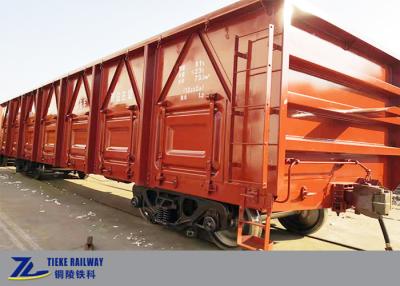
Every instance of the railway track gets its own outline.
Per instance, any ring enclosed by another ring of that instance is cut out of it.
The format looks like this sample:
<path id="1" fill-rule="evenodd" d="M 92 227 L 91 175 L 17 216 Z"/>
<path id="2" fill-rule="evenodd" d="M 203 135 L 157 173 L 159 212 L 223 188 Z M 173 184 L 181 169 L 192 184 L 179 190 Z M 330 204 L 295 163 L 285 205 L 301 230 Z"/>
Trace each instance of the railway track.
<path id="1" fill-rule="evenodd" d="M 349 250 L 360 251 L 367 251 L 367 250 L 357 247 L 347 244 L 345 244 L 338 242 L 322 238 L 318 237 L 314 235 L 305 235 L 302 237 L 306 237 L 311 239 L 338 246 L 349 249 Z M 272 229 L 287 233 L 289 233 L 286 229 L 275 226 L 271 226 Z"/>
<path id="2" fill-rule="evenodd" d="M 121 207 L 121 206 L 129 204 L 129 199 L 120 197 L 124 204 L 115 204 L 108 202 L 102 201 L 104 200 L 98 198 L 94 195 L 97 191 L 93 188 L 90 197 L 88 193 L 81 193 L 78 191 L 77 193 L 83 197 L 91 198 L 98 203 L 104 204 L 108 206 L 123 212 L 127 213 L 136 217 L 141 217 L 140 213 L 136 211 L 127 211 L 127 208 Z M 309 235 L 294 237 L 293 240 L 295 240 L 301 237 L 328 244 L 327 245 L 326 249 L 332 249 L 329 245 L 336 246 L 349 250 L 354 251 L 366 251 L 366 249 L 349 244 L 339 242 L 320 237 L 318 235 Z M 96 183 L 98 189 L 105 189 L 114 188 L 124 192 L 130 192 L 127 187 L 119 186 L 114 183 L 109 181 L 106 179 L 103 180 L 95 177 L 90 177 L 89 181 L 92 183 Z M 271 227 L 273 231 L 272 235 L 292 236 L 297 235 L 289 232 L 285 229 L 273 223 Z M 60 180 L 59 179 L 46 181 L 49 185 L 60 190 L 67 189 L 68 192 L 73 190 L 67 187 L 63 184 L 64 180 Z M 16 175 L 12 174 L 14 175 L 9 176 L 10 180 L 17 181 L 21 181 L 21 178 L 14 177 L 21 175 Z M 384 219 L 388 220 L 393 221 L 399 221 L 395 218 L 390 217 Z M 14 172 L 14 168 L 9 166 L 7 172 Z M 201 239 L 209 240 L 204 235 Z M 74 182 L 74 180 L 70 180 L 70 182 Z M 78 180 L 75 182 L 83 182 Z M 82 185 L 86 188 L 89 187 Z M 74 193 L 76 190 L 74 188 Z"/>
<path id="3" fill-rule="evenodd" d="M 272 224 L 271 228 L 275 230 L 280 232 L 285 235 L 297 235 L 300 237 L 306 237 L 313 240 L 345 248 L 349 250 L 356 251 L 368 251 L 365 249 L 348 244 L 342 243 L 335 241 L 323 238 L 316 235 L 307 235 L 301 236 L 297 234 L 292 233 L 281 227 Z M 89 180 L 94 181 L 100 186 L 98 187 L 112 188 L 117 189 L 123 191 L 132 192 L 126 188 L 117 186 L 113 183 L 106 179 L 101 179 L 91 176 Z M 127 212 L 126 211 L 124 208 L 119 207 L 119 205 L 112 205 L 108 204 L 108 206 L 112 207 L 121 211 Z M 141 218 L 141 214 L 138 212 L 128 212 L 131 215 Z M 384 218 L 387 220 L 393 220 L 393 218 Z M 207 239 L 205 236 L 203 239 Z"/>
<path id="4" fill-rule="evenodd" d="M 302 237 L 306 237 L 313 240 L 314 240 L 341 247 L 345 248 L 349 250 L 358 251 L 366 251 L 366 250 L 355 246 L 338 242 L 322 238 L 315 235 L 306 235 Z M 95 181 L 100 186 L 106 187 L 107 188 L 111 187 L 117 189 L 128 192 L 130 192 L 127 188 L 115 186 L 115 184 L 112 184 L 106 179 L 103 180 L 92 176 L 89 180 Z M 287 235 L 293 234 L 289 232 L 285 229 L 277 226 L 272 226 L 271 228 L 277 231 L 282 232 L 282 234 Z M 129 214 L 137 217 L 141 217 L 140 213 L 138 212 L 129 212 Z M 110 207 L 112 207 L 121 211 L 127 212 L 125 210 L 117 205 L 114 205 Z M 203 239 L 207 239 L 205 236 Z"/>
<path id="5" fill-rule="evenodd" d="M 368 250 L 362 248 L 347 244 L 323 238 L 316 235 L 305 235 L 301 237 L 306 237 L 310 239 L 314 240 L 341 247 L 351 250 L 356 251 L 366 251 Z M 119 189 L 125 191 L 129 191 L 125 188 L 116 186 L 110 184 L 106 179 L 104 180 L 99 179 L 94 177 L 91 177 L 91 179 L 96 181 L 99 185 L 101 185 L 105 187 L 111 187 Z M 275 230 L 283 233 L 288 235 L 293 233 L 288 232 L 286 229 L 274 225 L 270 227 Z M 141 217 L 141 215 L 137 212 L 133 213 L 129 213 L 137 217 Z M 386 217 L 383 219 L 388 220 L 395 220 L 392 218 Z M 120 210 L 125 211 L 121 208 L 118 208 L 118 205 L 116 208 Z"/>

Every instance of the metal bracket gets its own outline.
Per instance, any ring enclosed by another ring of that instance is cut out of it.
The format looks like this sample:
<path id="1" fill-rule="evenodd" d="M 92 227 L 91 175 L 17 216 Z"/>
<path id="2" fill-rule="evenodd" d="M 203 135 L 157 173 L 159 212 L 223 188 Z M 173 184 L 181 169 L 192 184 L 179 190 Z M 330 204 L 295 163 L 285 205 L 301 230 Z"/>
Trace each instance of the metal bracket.
<path id="1" fill-rule="evenodd" d="M 214 94 L 210 94 L 206 96 L 207 99 L 211 101 L 215 101 L 214 102 L 219 100 L 223 98 L 220 94 L 216 93 L 212 93 Z"/>
<path id="2" fill-rule="evenodd" d="M 348 207 L 346 202 L 345 199 L 345 192 L 354 190 L 354 184 L 338 183 L 332 185 L 332 211 L 336 212 L 337 214 L 338 215 L 345 212 Z"/>
<path id="3" fill-rule="evenodd" d="M 165 183 L 173 185 L 176 188 L 178 185 L 178 180 L 176 176 L 173 180 L 170 180 L 172 181 L 166 179 L 166 178 L 161 172 L 160 174 L 156 176 L 156 179 L 159 183 L 161 185 Z"/>

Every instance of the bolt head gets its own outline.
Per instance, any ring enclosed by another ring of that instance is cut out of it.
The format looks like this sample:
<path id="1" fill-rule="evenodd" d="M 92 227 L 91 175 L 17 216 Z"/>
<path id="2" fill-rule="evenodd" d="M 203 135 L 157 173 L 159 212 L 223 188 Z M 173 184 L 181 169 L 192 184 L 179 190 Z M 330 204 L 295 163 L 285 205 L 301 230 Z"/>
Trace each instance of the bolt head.
<path id="1" fill-rule="evenodd" d="M 138 208 L 140 205 L 140 199 L 138 197 L 134 197 L 133 199 L 132 197 L 131 203 L 133 207 Z"/>
<path id="2" fill-rule="evenodd" d="M 206 231 L 210 232 L 214 232 L 216 230 L 217 226 L 217 224 L 214 218 L 209 216 L 207 216 L 206 218 L 205 216 L 203 223 L 203 227 L 204 227 Z"/>
<path id="3" fill-rule="evenodd" d="M 197 234 L 196 230 L 192 228 L 187 228 L 189 229 L 186 229 L 185 233 L 187 237 L 191 238 L 195 238 L 197 235 Z"/>

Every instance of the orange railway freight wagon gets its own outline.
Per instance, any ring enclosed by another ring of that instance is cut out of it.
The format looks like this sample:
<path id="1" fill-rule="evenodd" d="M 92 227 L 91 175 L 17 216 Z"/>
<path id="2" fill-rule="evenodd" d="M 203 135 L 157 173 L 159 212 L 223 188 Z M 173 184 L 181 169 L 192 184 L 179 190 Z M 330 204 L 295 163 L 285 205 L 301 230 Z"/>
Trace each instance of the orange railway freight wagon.
<path id="1" fill-rule="evenodd" d="M 1 105 L 0 112 L 1 116 L 0 123 L 1 121 L 0 140 L 0 165 L 7 165 L 10 161 L 14 162 L 14 160 L 17 156 L 17 150 L 20 133 L 20 120 L 19 120 L 21 108 L 21 96 Z"/>
<path id="2" fill-rule="evenodd" d="M 29 93 L 23 96 L 21 115 L 20 119 L 21 121 L 20 135 L 21 141 L 18 142 L 18 150 L 17 154 L 16 167 L 17 171 L 23 171 L 28 172 L 32 167 L 34 163 L 37 159 L 37 152 L 34 146 L 37 146 L 37 142 L 39 134 L 40 126 L 40 112 L 41 108 L 38 94 L 40 93 L 36 90 Z"/>
<path id="3" fill-rule="evenodd" d="M 8 126 L 7 122 L 8 104 L 9 103 L 4 103 L 0 105 L 0 165 L 4 165 L 5 152 L 7 133 Z"/>
<path id="4" fill-rule="evenodd" d="M 205 231 L 218 246 L 225 248 L 240 246 L 249 249 L 270 249 L 270 220 L 277 217 L 288 230 L 309 234 L 319 229 L 326 218 L 326 208 L 339 213 L 353 207 L 358 212 L 381 220 L 391 207 L 391 191 L 400 184 L 400 177 L 396 171 L 400 164 L 400 60 L 319 17 L 303 11 L 284 1 L 245 0 L 241 1 L 94 63 L 22 96 L 22 115 L 15 116 L 21 140 L 16 144 L 17 155 L 5 152 L 4 156 L 16 156 L 19 169 L 34 173 L 37 178 L 52 170 L 75 171 L 82 177 L 90 173 L 101 174 L 110 179 L 135 183 L 132 202 L 149 221 L 182 229 L 190 236 Z M 10 130 L 11 117 L 2 127 L 2 137 Z"/>

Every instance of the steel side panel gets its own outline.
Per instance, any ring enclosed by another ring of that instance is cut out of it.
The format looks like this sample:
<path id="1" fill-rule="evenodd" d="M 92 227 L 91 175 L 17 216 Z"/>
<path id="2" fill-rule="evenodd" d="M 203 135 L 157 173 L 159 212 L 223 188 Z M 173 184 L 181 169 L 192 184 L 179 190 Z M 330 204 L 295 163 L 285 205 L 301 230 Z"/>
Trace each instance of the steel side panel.
<path id="1" fill-rule="evenodd" d="M 35 126 L 35 122 L 28 122 L 25 124 L 24 133 L 24 144 L 23 157 L 24 159 L 32 161 L 33 157 L 32 155 L 33 149 L 34 140 Z"/>
<path id="2" fill-rule="evenodd" d="M 0 105 L 0 155 L 5 155 L 6 142 L 7 134 L 7 113 L 6 115 L 7 109 L 7 104 Z"/>
<path id="3" fill-rule="evenodd" d="M 139 122 L 141 114 L 144 81 L 143 83 L 144 69 L 144 49 L 138 49 L 127 54 L 122 57 L 118 57 L 103 66 L 101 70 L 100 95 L 98 104 L 99 108 L 98 115 L 98 134 L 97 138 L 99 147 L 97 168 L 96 172 L 110 178 L 121 181 L 129 182 L 134 181 L 138 148 Z"/>
<path id="4" fill-rule="evenodd" d="M 56 166 L 56 152 L 58 128 L 58 120 L 60 113 L 59 93 L 60 91 L 60 82 L 56 82 L 52 85 L 48 86 L 42 90 L 42 98 L 39 102 L 41 106 L 40 126 L 39 133 L 38 144 L 35 148 L 37 152 L 37 157 L 36 159 L 38 163 L 46 164 L 52 166 Z"/>
<path id="5" fill-rule="evenodd" d="M 191 112 L 190 115 L 183 114 L 179 115 L 167 115 L 165 121 L 165 128 L 163 136 L 165 141 L 165 146 L 163 164 L 167 165 L 170 169 L 174 167 L 191 170 L 204 172 L 207 165 L 207 156 L 210 151 L 209 140 L 211 127 L 209 123 L 209 110 L 196 112 Z M 196 137 L 192 135 L 196 133 Z"/>
<path id="6" fill-rule="evenodd" d="M 68 146 L 66 156 L 67 154 L 67 159 L 65 163 L 67 168 L 84 172 L 86 169 L 86 158 L 88 135 L 88 120 L 86 115 L 84 118 L 74 119 L 67 125 L 66 130 L 68 141 L 65 143 L 69 145 Z"/>
<path id="7" fill-rule="evenodd" d="M 132 140 L 130 136 L 129 137 L 131 127 L 132 129 L 134 139 L 136 136 L 136 120 L 132 122 L 128 112 L 128 114 L 122 114 L 108 117 L 107 115 L 104 126 L 103 141 L 102 163 L 103 175 L 125 181 L 130 181 L 132 177 L 133 173 L 134 164 L 132 156 L 135 143 L 135 139 Z"/>
<path id="8" fill-rule="evenodd" d="M 34 161 L 33 150 L 34 152 L 35 135 L 37 138 L 38 131 L 38 127 L 37 129 L 38 124 L 37 119 L 39 115 L 38 112 L 41 109 L 38 109 L 36 96 L 32 94 L 24 95 L 25 107 L 25 111 L 23 115 L 21 134 L 22 139 L 21 140 L 21 159 L 29 161 Z"/>
<path id="9" fill-rule="evenodd" d="M 57 125 L 56 120 L 46 120 L 42 125 L 42 140 L 41 153 L 40 162 L 45 163 L 50 165 L 54 165 L 55 161 L 56 140 L 57 136 Z"/>
<path id="10" fill-rule="evenodd" d="M 19 126 L 20 104 L 20 98 L 13 100 L 9 102 L 9 107 L 7 119 L 7 130 L 5 138 L 5 142 L 4 155 L 11 158 L 16 158 L 18 145 L 19 133 Z"/>

